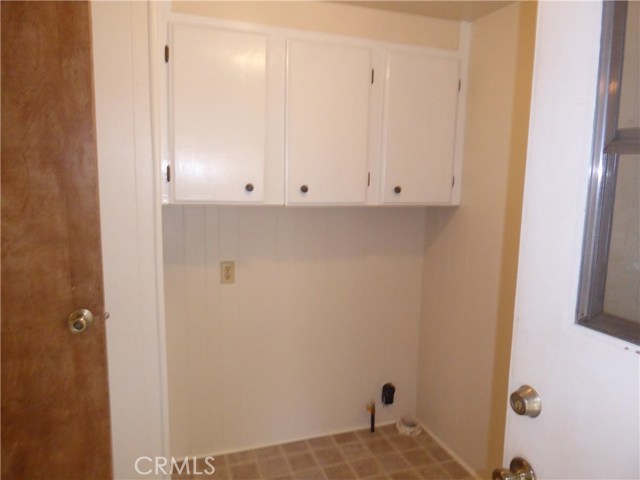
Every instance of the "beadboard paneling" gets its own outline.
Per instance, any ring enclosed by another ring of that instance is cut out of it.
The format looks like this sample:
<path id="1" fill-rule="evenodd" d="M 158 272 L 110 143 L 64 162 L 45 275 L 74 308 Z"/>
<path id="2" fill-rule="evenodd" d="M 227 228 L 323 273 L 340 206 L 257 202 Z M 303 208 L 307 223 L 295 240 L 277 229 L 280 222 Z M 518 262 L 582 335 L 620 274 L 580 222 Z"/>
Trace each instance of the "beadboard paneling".
<path id="1" fill-rule="evenodd" d="M 417 357 L 425 219 L 423 209 L 387 209 L 345 208 L 294 209 L 263 207 L 166 206 L 163 212 L 168 369 L 170 396 L 171 453 L 176 456 L 205 454 L 244 449 L 368 426 L 365 403 L 374 399 L 378 402 L 378 422 L 387 422 L 416 410 Z M 389 380 L 397 386 L 396 404 L 384 409 L 379 404 L 380 387 Z M 236 261 L 236 284 L 220 285 L 219 262 L 227 260 Z"/>

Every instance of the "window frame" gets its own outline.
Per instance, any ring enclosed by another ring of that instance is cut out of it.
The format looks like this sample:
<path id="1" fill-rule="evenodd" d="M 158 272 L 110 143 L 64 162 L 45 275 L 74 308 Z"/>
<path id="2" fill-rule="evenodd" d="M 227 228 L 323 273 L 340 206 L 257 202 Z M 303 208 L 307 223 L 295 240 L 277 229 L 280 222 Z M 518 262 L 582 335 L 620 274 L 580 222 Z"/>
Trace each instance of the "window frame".
<path id="1" fill-rule="evenodd" d="M 603 16 L 597 104 L 594 126 L 594 141 L 592 153 L 584 238 L 576 320 L 578 324 L 627 341 L 640 345 L 640 324 L 632 320 L 608 314 L 604 310 L 605 291 L 619 155 L 640 153 L 640 128 L 618 129 L 618 116 L 619 112 L 627 14 L 627 1 L 604 1 L 603 6 Z"/>

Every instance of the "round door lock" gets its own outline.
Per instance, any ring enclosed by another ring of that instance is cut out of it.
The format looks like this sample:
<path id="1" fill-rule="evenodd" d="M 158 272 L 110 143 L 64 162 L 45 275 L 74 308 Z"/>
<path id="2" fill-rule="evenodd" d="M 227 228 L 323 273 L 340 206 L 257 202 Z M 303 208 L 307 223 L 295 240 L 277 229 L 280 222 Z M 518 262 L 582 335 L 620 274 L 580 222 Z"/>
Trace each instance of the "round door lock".
<path id="1" fill-rule="evenodd" d="M 527 460 L 521 457 L 514 457 L 510 463 L 509 469 L 503 468 L 497 468 L 492 473 L 492 480 L 536 480 L 536 476 L 534 470 Z"/>
<path id="2" fill-rule="evenodd" d="M 68 317 L 68 326 L 70 331 L 75 334 L 84 332 L 94 321 L 94 317 L 91 311 L 87 309 L 78 309 L 70 314 Z"/>
<path id="3" fill-rule="evenodd" d="M 541 414 L 541 400 L 539 395 L 534 388 L 528 385 L 523 385 L 510 395 L 510 406 L 516 414 L 534 418 Z"/>

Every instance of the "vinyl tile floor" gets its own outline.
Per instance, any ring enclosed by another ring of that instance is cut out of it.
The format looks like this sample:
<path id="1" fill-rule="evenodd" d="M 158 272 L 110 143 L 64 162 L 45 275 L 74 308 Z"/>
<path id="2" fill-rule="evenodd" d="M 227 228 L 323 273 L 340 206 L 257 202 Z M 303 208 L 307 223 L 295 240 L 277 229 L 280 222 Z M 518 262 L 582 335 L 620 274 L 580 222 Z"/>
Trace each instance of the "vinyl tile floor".
<path id="1" fill-rule="evenodd" d="M 221 455 L 212 455 L 215 472 L 207 475 L 199 472 L 210 471 L 202 458 L 197 460 L 198 474 L 174 473 L 173 480 L 195 480 L 207 478 L 222 480 L 332 480 L 364 479 L 379 480 L 385 479 L 402 480 L 424 479 L 429 480 L 459 479 L 470 480 L 476 478 L 458 463 L 430 436 L 424 432 L 414 437 L 399 434 L 394 424 L 376 428 L 376 433 L 363 430 L 293 442 L 259 449 Z"/>

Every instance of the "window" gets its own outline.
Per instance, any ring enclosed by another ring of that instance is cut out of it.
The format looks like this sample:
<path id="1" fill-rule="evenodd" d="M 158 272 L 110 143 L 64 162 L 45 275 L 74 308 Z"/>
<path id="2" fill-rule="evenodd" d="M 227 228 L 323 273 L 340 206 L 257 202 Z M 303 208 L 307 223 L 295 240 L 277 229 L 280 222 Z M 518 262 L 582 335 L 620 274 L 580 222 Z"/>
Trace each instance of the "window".
<path id="1" fill-rule="evenodd" d="M 604 1 L 602 39 L 593 153 L 590 179 L 577 316 L 576 323 L 640 345 L 640 88 L 639 66 L 640 62 L 640 2 Z"/>

